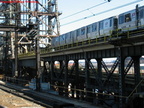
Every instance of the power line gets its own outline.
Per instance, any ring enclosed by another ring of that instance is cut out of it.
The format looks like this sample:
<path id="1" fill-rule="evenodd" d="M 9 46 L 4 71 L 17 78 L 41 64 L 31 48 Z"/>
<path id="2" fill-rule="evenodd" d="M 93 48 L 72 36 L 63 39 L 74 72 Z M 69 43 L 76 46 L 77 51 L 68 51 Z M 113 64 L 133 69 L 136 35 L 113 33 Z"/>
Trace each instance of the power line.
<path id="1" fill-rule="evenodd" d="M 102 3 L 101 3 L 91 7 L 80 11 L 67 16 L 62 18 L 63 19 L 59 19 L 62 20 L 68 18 L 75 15 L 83 12 L 93 8 L 104 4 L 108 2 L 104 2 Z"/>
<path id="2" fill-rule="evenodd" d="M 125 4 L 111 9 L 101 12 L 88 16 L 80 19 L 78 19 L 74 21 L 72 21 L 62 25 L 60 26 L 63 26 L 73 23 L 86 19 L 91 18 L 89 17 L 94 17 L 94 16 L 102 14 L 107 12 L 112 11 L 116 9 L 117 9 L 130 5 L 144 0 L 137 0 L 135 1 L 134 1 L 130 3 Z"/>

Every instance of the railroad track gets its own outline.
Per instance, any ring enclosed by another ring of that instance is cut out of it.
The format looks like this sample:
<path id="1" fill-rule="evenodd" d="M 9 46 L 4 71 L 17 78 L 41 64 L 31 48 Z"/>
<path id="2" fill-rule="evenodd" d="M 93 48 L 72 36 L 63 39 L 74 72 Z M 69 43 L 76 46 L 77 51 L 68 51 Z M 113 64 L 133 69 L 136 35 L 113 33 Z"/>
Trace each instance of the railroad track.
<path id="1" fill-rule="evenodd" d="M 16 96 L 21 97 L 25 99 L 38 104 L 44 107 L 49 108 L 101 108 L 96 106 L 85 102 L 79 102 L 75 100 L 73 100 L 58 98 L 58 96 L 48 95 L 42 94 L 44 93 L 34 91 L 26 88 L 24 88 L 14 85 L 8 83 L 4 84 L 0 83 L 0 89 L 1 89 L 9 93 L 16 95 Z M 54 98 L 52 97 L 56 97 Z M 71 102 L 73 101 L 73 103 Z"/>
<path id="2" fill-rule="evenodd" d="M 16 96 L 23 98 L 27 100 L 38 104 L 47 108 L 53 108 L 53 105 L 47 104 L 49 103 L 45 103 L 41 100 L 40 102 L 40 100 L 36 100 L 35 97 L 31 97 L 26 95 L 22 92 L 19 91 L 5 86 L 1 84 L 0 85 L 0 89 L 8 93 L 10 93 Z M 0 106 L 0 108 L 5 108 L 2 106 Z"/>

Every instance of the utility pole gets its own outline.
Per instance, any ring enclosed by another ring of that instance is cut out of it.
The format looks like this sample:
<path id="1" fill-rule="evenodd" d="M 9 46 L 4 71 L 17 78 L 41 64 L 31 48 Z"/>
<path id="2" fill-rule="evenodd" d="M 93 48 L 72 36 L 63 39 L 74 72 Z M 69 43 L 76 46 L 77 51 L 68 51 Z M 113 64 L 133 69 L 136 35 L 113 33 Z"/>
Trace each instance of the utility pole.
<path id="1" fill-rule="evenodd" d="M 53 33 L 55 33 L 54 35 L 56 36 L 59 36 L 60 34 L 60 26 L 59 19 L 59 15 L 63 14 L 61 13 L 59 13 L 58 10 L 58 0 L 50 0 L 48 3 L 48 13 L 52 15 L 49 15 L 48 18 L 48 34 L 51 38 L 52 35 L 53 37 Z M 54 31 L 55 27 L 56 28 L 56 32 L 54 32 Z M 53 22 L 54 21 L 56 22 Z"/>
<path id="2" fill-rule="evenodd" d="M 52 30 L 52 21 L 53 17 L 52 16 L 48 16 L 48 35 L 52 35 L 53 31 Z M 52 13 L 52 8 L 53 10 L 51 0 L 49 3 L 48 1 L 48 13 Z"/>
<path id="3" fill-rule="evenodd" d="M 59 19 L 58 6 L 58 0 L 55 0 L 55 8 L 56 16 L 56 20 L 57 24 L 56 22 L 57 26 L 57 35 L 60 35 L 60 26 Z"/>
<path id="4" fill-rule="evenodd" d="M 35 45 L 36 49 L 35 47 L 36 59 L 36 69 L 37 73 L 36 78 L 36 90 L 39 91 L 41 90 L 40 78 L 41 74 L 40 67 L 40 53 L 39 40 L 39 22 L 38 24 L 39 21 L 37 17 L 36 18 L 36 23 L 35 28 L 37 36 L 36 35 L 35 41 Z M 35 10 L 37 13 L 38 9 L 38 3 L 36 3 L 36 8 Z M 38 2 L 38 0 L 35 1 Z"/>
<path id="5" fill-rule="evenodd" d="M 41 88 L 40 83 L 40 78 L 41 74 L 40 69 L 40 53 L 39 42 L 39 38 L 38 33 L 37 31 L 37 36 L 35 40 L 35 45 L 36 49 L 35 47 L 36 59 L 36 69 L 37 73 L 36 78 L 36 90 L 39 91 L 40 91 Z M 37 24 L 37 26 L 38 26 L 38 25 Z"/>
<path id="6" fill-rule="evenodd" d="M 18 26 L 19 28 L 18 24 L 20 24 L 20 13 L 19 15 L 20 11 L 20 4 L 17 2 L 15 5 L 15 13 L 16 11 L 15 18 L 15 52 L 14 50 L 15 54 L 15 72 L 14 76 L 17 77 L 18 77 Z"/>

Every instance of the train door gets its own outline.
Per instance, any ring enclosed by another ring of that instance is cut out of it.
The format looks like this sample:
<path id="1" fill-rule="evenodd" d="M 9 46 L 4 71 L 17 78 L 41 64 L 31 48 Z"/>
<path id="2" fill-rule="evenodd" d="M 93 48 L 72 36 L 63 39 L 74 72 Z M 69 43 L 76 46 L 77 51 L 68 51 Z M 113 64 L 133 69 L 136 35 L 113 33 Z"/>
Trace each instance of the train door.
<path id="1" fill-rule="evenodd" d="M 80 38 L 80 29 L 76 29 L 78 30 L 75 30 L 76 34 L 76 42 L 79 42 L 80 40 L 79 36 Z"/>
<path id="2" fill-rule="evenodd" d="M 97 25 L 98 27 L 97 23 L 92 23 L 94 24 L 89 24 L 91 25 L 87 26 L 87 38 L 89 39 L 93 39 L 97 38 L 99 34 L 98 35 L 98 30 L 96 29 L 98 29 Z"/>
<path id="3" fill-rule="evenodd" d="M 86 40 L 87 40 L 86 35 L 86 27 L 83 27 L 79 29 L 80 34 L 79 35 L 78 37 L 77 35 L 77 40 L 80 42 Z"/>
<path id="4" fill-rule="evenodd" d="M 96 22 L 97 23 L 93 23 L 92 26 L 91 38 L 94 39 L 98 37 L 99 37 L 98 27 L 98 23 Z"/>
<path id="5" fill-rule="evenodd" d="M 91 39 L 91 31 L 92 33 L 91 27 L 92 29 L 91 25 L 87 25 L 89 26 L 86 26 L 86 36 L 88 40 Z"/>
<path id="6" fill-rule="evenodd" d="M 114 21 L 114 17 L 112 17 L 107 19 L 106 19 L 100 22 L 99 23 L 99 28 L 100 32 L 99 30 L 100 36 L 110 36 L 112 32 L 114 29 L 113 25 L 114 26 L 113 22 L 114 23 L 113 19 Z"/>
<path id="7" fill-rule="evenodd" d="M 112 29 L 113 31 L 113 17 L 111 18 L 107 18 L 109 19 L 104 20 L 104 36 L 110 36 L 111 34 Z"/>
<path id="8" fill-rule="evenodd" d="M 104 29 L 103 31 L 104 26 L 103 21 L 100 21 L 99 24 L 99 35 L 100 37 L 104 35 L 104 31 L 103 33 Z"/>

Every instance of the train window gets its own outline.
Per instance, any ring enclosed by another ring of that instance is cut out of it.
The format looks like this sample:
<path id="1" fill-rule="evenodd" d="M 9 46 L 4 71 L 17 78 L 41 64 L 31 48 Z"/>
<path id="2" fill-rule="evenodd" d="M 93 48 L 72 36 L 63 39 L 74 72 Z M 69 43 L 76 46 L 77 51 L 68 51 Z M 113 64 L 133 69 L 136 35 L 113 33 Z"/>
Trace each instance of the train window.
<path id="1" fill-rule="evenodd" d="M 99 24 L 99 28 L 100 30 L 103 29 L 103 22 L 102 20 Z"/>
<path id="2" fill-rule="evenodd" d="M 73 35 L 73 32 L 70 32 L 70 37 L 74 36 Z"/>
<path id="3" fill-rule="evenodd" d="M 76 30 L 76 36 L 79 36 L 80 34 L 80 30 L 78 30 L 80 29 Z"/>
<path id="4" fill-rule="evenodd" d="M 91 26 L 87 26 L 87 33 L 90 33 L 91 31 Z"/>
<path id="5" fill-rule="evenodd" d="M 96 31 L 97 30 L 97 26 L 95 22 L 93 25 L 92 23 L 92 32 Z"/>
<path id="6" fill-rule="evenodd" d="M 119 24 L 125 23 L 124 22 L 124 16 L 119 16 Z"/>
<path id="7" fill-rule="evenodd" d="M 125 22 L 127 22 L 131 21 L 131 14 L 129 13 L 130 14 L 126 14 L 125 17 Z"/>
<path id="8" fill-rule="evenodd" d="M 65 36 L 66 40 L 68 37 L 68 33 L 66 33 Z"/>
<path id="9" fill-rule="evenodd" d="M 144 16 L 144 10 L 142 10 L 144 9 L 140 10 L 139 14 L 140 18 L 143 18 Z"/>
<path id="10" fill-rule="evenodd" d="M 85 33 L 85 28 L 83 28 L 85 27 L 81 28 L 81 35 L 84 35 Z"/>
<path id="11" fill-rule="evenodd" d="M 110 19 L 107 19 L 103 21 L 104 25 L 104 27 L 102 28 L 106 29 L 112 26 L 112 18 L 108 18 Z"/>
<path id="12" fill-rule="evenodd" d="M 70 38 L 73 42 L 74 33 L 73 30 L 71 33 L 70 31 Z"/>
<path id="13" fill-rule="evenodd" d="M 112 17 L 110 20 L 110 28 L 112 25 Z"/>

